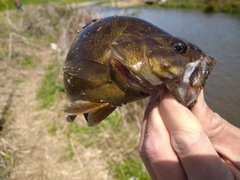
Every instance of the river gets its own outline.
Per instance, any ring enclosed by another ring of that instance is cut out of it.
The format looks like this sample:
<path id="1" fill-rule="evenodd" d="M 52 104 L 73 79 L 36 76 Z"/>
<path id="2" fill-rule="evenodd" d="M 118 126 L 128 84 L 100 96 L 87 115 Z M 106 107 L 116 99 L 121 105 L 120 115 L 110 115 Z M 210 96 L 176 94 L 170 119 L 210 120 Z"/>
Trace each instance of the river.
<path id="1" fill-rule="evenodd" d="M 214 13 L 208 14 L 197 10 L 169 9 L 151 9 L 147 8 L 137 9 L 131 8 L 127 9 L 115 8 L 101 8 L 97 10 L 100 17 L 104 17 L 117 14 L 124 15 L 130 15 L 134 14 L 138 17 L 153 23 L 164 30 L 170 33 L 183 38 L 195 44 L 209 55 L 216 57 L 218 61 L 209 78 L 205 87 L 205 98 L 211 109 L 236 126 L 240 127 L 240 15 L 227 14 L 221 13 Z"/>

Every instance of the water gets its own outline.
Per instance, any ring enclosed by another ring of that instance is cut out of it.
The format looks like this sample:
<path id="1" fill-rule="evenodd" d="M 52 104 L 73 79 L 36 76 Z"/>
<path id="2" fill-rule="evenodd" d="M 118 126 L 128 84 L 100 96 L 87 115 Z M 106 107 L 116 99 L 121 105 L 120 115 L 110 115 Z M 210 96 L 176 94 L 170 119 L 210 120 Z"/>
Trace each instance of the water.
<path id="1" fill-rule="evenodd" d="M 117 14 L 126 15 L 137 14 L 138 17 L 153 23 L 164 30 L 175 35 L 183 38 L 195 44 L 208 54 L 216 57 L 218 61 L 209 78 L 205 88 L 205 98 L 211 109 L 236 126 L 240 127 L 240 15 L 234 15 L 219 13 L 208 14 L 195 10 L 184 10 L 176 9 L 172 10 L 160 9 L 124 9 L 106 8 L 98 11 L 101 17 Z"/>

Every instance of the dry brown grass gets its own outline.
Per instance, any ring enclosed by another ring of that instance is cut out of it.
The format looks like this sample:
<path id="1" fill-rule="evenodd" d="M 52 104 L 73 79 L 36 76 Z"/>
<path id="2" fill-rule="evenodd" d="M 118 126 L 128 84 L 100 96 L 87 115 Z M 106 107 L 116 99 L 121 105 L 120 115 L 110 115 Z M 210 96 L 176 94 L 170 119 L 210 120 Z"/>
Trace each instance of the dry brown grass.
<path id="1" fill-rule="evenodd" d="M 14 11 L 1 13 L 0 42 L 2 47 L 0 51 L 0 119 L 3 124 L 3 129 L 0 133 L 0 179 L 13 180 L 60 180 L 110 179 L 114 179 L 113 169 L 114 165 L 123 162 L 126 157 L 135 157 L 137 154 L 137 149 L 141 122 L 143 115 L 144 108 L 134 103 L 122 107 L 117 110 L 118 113 L 112 116 L 121 114 L 123 120 L 114 125 L 114 120 L 104 122 L 99 126 L 90 130 L 83 129 L 86 125 L 85 120 L 80 115 L 72 125 L 65 121 L 65 115 L 61 111 L 69 102 L 65 99 L 64 95 L 56 95 L 57 98 L 51 107 L 46 109 L 38 109 L 40 101 L 36 98 L 36 94 L 41 84 L 45 74 L 45 67 L 53 63 L 57 66 L 61 67 L 68 48 L 77 31 L 88 22 L 96 17 L 83 10 L 68 10 L 63 7 L 54 5 L 46 5 L 48 6 L 34 8 L 30 7 L 25 8 L 24 12 L 18 13 Z M 28 67 L 24 67 L 21 63 L 25 57 L 30 57 L 32 61 L 37 61 L 37 65 Z M 49 48 L 51 42 L 57 43 L 59 49 L 58 52 Z M 74 16 L 70 16 L 70 11 Z"/>

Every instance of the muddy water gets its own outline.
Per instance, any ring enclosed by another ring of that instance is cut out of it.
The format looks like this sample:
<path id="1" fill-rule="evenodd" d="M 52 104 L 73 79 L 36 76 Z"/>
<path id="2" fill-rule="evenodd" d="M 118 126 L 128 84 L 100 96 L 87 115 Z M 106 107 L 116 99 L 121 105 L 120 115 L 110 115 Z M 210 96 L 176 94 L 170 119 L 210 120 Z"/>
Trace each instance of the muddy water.
<path id="1" fill-rule="evenodd" d="M 114 9 L 108 8 L 99 10 L 99 14 L 103 17 L 116 14 L 127 15 L 134 13 L 139 17 L 155 24 L 168 32 L 180 37 L 184 38 L 198 46 L 209 55 L 217 57 L 218 61 L 208 80 L 205 90 L 205 98 L 208 104 L 212 109 L 234 125 L 240 127 L 240 15 L 234 15 L 219 13 L 208 14 L 193 10 L 183 10 L 143 9 L 130 9 L 126 10 L 122 9 Z"/>

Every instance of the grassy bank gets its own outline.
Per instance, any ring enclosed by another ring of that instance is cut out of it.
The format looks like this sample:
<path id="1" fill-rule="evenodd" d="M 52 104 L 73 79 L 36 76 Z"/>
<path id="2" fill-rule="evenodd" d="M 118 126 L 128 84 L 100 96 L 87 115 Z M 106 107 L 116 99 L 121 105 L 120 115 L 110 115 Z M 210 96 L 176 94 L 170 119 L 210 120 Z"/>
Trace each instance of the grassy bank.
<path id="1" fill-rule="evenodd" d="M 148 5 L 150 4 L 140 5 L 136 7 L 156 8 L 175 8 L 194 9 L 199 9 L 205 12 L 215 12 L 234 13 L 240 13 L 240 3 L 239 1 L 227 0 L 219 1 L 221 0 L 195 0 L 197 1 L 189 0 L 168 0 L 167 2 L 163 3 Z"/>
<path id="2" fill-rule="evenodd" d="M 46 0 L 20 0 L 21 3 L 23 7 L 29 5 L 45 5 L 49 3 L 65 4 L 76 3 L 87 2 L 90 0 L 50 0 L 52 1 Z M 10 9 L 14 9 L 15 7 L 14 0 L 0 0 L 0 11 L 3 10 Z"/>
<path id="3" fill-rule="evenodd" d="M 139 0 L 139 4 L 134 6 L 135 7 L 158 8 L 174 8 L 195 9 L 200 9 L 205 12 L 214 12 L 235 13 L 240 13 L 240 1 L 230 0 L 177 0 L 168 0 L 164 3 L 158 3 L 150 5 L 148 4 L 144 4 L 140 1 Z M 29 5 L 45 5 L 49 3 L 62 4 L 78 3 L 85 2 L 93 2 L 94 0 L 51 0 L 53 1 L 43 0 L 36 1 L 28 0 L 22 0 L 21 2 L 23 6 L 23 7 Z M 95 1 L 100 2 L 104 2 L 102 3 L 109 6 L 111 5 L 115 5 L 119 6 L 123 5 L 124 7 L 131 6 L 131 3 L 130 3 L 125 0 L 106 1 Z M 14 1 L 7 0 L 0 0 L 0 10 L 13 9 L 15 8 Z M 136 1 L 135 3 L 132 4 L 136 4 Z"/>

